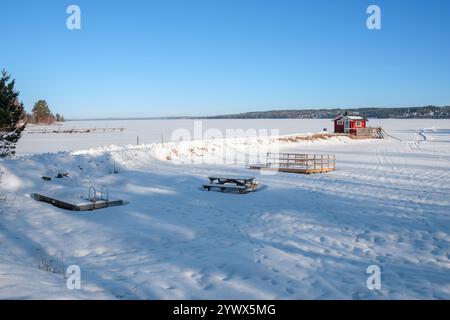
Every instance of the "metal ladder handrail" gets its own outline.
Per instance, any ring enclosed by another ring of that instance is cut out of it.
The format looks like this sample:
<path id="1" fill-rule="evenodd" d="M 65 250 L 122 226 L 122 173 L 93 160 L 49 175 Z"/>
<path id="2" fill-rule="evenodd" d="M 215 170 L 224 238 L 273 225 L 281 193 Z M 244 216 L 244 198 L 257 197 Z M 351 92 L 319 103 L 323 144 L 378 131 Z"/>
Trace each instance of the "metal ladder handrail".
<path id="1" fill-rule="evenodd" d="M 108 201 L 109 199 L 109 190 L 107 185 L 103 185 L 101 188 L 101 200 L 103 200 Z"/>
<path id="2" fill-rule="evenodd" d="M 94 186 L 90 186 L 89 189 L 88 196 L 88 200 L 91 201 L 95 201 L 96 199 L 97 192 L 95 187 Z M 91 191 L 93 191 L 93 197 L 91 197 Z"/>

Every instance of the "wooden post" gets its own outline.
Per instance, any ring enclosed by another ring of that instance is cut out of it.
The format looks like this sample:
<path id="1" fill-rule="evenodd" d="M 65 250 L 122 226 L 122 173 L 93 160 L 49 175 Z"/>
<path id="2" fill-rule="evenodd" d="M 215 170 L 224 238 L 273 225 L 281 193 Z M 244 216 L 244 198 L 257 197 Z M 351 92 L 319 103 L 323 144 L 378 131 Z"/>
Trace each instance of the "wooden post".
<path id="1" fill-rule="evenodd" d="M 245 164 L 247 168 L 249 165 L 249 147 L 250 149 L 249 144 L 248 137 L 246 137 L 245 152 Z"/>
<path id="2" fill-rule="evenodd" d="M 237 144 L 236 135 L 234 138 L 234 165 L 238 166 L 237 165 Z"/>

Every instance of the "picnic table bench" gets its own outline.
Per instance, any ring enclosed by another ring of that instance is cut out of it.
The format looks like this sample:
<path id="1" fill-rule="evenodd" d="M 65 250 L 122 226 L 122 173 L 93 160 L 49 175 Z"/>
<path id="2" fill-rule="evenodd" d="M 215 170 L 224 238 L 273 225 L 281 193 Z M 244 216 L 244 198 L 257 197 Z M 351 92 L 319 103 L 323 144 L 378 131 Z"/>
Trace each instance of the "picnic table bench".
<path id="1" fill-rule="evenodd" d="M 203 188 L 209 191 L 214 188 L 218 189 L 223 192 L 227 190 L 232 191 L 237 191 L 240 193 L 247 193 L 255 190 L 258 185 L 254 177 L 226 177 L 210 176 L 208 178 L 210 182 L 209 184 L 203 184 Z"/>

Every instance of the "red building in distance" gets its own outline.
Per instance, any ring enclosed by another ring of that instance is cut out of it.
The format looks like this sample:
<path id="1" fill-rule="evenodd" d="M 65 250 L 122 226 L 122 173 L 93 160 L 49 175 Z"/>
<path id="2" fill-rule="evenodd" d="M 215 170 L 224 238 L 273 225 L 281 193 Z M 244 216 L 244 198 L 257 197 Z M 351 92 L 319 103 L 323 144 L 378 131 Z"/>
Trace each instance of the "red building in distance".
<path id="1" fill-rule="evenodd" d="M 368 120 L 368 119 L 359 115 L 346 115 L 346 114 L 338 117 L 333 120 L 334 122 L 334 132 L 337 133 L 342 133 L 357 134 L 357 130 L 360 129 L 366 128 L 366 124 Z"/>

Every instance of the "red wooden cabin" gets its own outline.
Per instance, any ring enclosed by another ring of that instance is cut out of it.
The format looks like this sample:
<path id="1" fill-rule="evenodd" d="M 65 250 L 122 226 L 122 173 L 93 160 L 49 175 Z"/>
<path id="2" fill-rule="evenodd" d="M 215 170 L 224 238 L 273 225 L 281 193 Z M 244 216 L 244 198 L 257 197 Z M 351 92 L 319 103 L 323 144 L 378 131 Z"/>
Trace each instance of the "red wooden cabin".
<path id="1" fill-rule="evenodd" d="M 358 130 L 359 129 L 366 128 L 367 119 L 359 115 L 342 115 L 333 120 L 334 122 L 334 132 L 337 133 L 347 133 L 356 135 Z"/>

